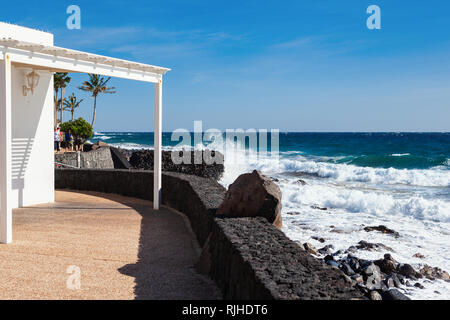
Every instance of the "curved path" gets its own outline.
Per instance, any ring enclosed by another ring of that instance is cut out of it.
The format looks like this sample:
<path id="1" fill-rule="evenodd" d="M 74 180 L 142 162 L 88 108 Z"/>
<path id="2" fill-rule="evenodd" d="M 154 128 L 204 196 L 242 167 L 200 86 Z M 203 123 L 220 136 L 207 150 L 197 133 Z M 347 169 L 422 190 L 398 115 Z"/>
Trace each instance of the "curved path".
<path id="1" fill-rule="evenodd" d="M 56 203 L 13 210 L 14 243 L 0 246 L 0 299 L 202 299 L 220 299 L 220 294 L 213 281 L 196 273 L 193 267 L 199 255 L 198 245 L 185 217 L 171 209 L 165 208 L 158 212 L 152 211 L 152 202 L 131 198 L 90 192 L 86 193 L 63 191 L 56 191 Z M 81 288 L 76 290 L 76 275 L 70 277 L 74 270 L 81 270 Z"/>

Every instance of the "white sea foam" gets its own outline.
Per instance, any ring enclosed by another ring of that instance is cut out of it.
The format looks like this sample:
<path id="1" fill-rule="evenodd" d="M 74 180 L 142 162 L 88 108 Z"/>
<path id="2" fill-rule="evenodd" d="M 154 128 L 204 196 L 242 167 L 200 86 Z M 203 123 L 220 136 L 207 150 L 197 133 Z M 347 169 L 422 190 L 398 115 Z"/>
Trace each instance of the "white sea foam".
<path id="1" fill-rule="evenodd" d="M 411 154 L 409 153 L 404 153 L 402 154 L 392 154 L 391 156 L 397 157 L 408 156 Z"/>
<path id="2" fill-rule="evenodd" d="M 140 144 L 132 143 L 111 143 L 110 145 L 114 147 L 115 147 L 128 150 L 136 150 L 149 149 L 153 149 L 153 146 Z"/>
<path id="3" fill-rule="evenodd" d="M 424 197 L 410 194 L 404 194 L 396 195 L 383 189 L 378 189 L 358 190 L 353 187 L 343 186 L 338 186 L 330 184 L 315 183 L 311 180 L 308 185 L 300 190 L 297 183 L 290 181 L 282 183 L 283 195 L 286 207 L 294 208 L 305 205 L 319 205 L 317 206 L 340 210 L 350 213 L 362 213 L 385 218 L 390 217 L 393 219 L 400 216 L 407 217 L 412 217 L 419 220 L 427 220 L 437 222 L 446 222 L 450 223 L 450 201 L 446 201 L 441 199 L 428 199 Z"/>
<path id="4" fill-rule="evenodd" d="M 322 237 L 326 239 L 326 244 L 334 244 L 335 250 L 344 249 L 355 245 L 362 240 L 384 244 L 394 249 L 391 253 L 399 262 L 411 264 L 417 269 L 426 264 L 450 271 L 450 250 L 448 246 L 450 239 L 450 199 L 446 197 L 434 197 L 433 194 L 446 194 L 445 190 L 450 186 L 450 169 L 443 167 L 421 170 L 382 169 L 324 162 L 298 155 L 284 154 L 278 159 L 238 150 L 232 157 L 225 155 L 225 172 L 221 182 L 226 187 L 241 174 L 256 169 L 277 179 L 282 192 L 283 231 L 292 239 L 301 243 L 309 242 L 319 246 L 323 245 L 311 237 Z M 450 299 L 450 285 L 442 281 L 436 281 L 432 283 L 423 283 L 426 289 L 404 288 L 404 292 L 413 299 Z M 377 232 L 364 232 L 364 225 L 385 225 L 399 232 L 402 237 L 398 238 Z M 369 259 L 379 259 L 385 252 L 357 251 L 357 257 Z M 423 260 L 413 257 L 418 251 L 426 256 Z M 313 209 L 314 206 L 327 207 L 327 211 Z M 298 183 L 299 176 L 308 183 L 304 185 Z M 237 158 L 241 161 L 231 161 Z"/>
<path id="5" fill-rule="evenodd" d="M 243 161 L 239 161 L 237 166 L 244 170 L 252 168 L 271 173 L 289 172 L 306 173 L 324 178 L 328 178 L 338 182 L 356 182 L 376 184 L 395 185 L 401 184 L 404 185 L 434 187 L 446 187 L 450 186 L 450 170 L 443 170 L 438 168 L 428 169 L 416 169 L 410 170 L 406 169 L 361 167 L 353 165 L 313 161 L 313 160 L 300 156 L 293 158 L 285 158 L 281 157 L 279 160 L 269 157 L 259 157 L 255 154 L 248 157 L 246 165 L 242 166 Z M 230 169 L 235 172 L 236 163 L 228 162 Z M 225 160 L 227 163 L 228 153 Z"/>

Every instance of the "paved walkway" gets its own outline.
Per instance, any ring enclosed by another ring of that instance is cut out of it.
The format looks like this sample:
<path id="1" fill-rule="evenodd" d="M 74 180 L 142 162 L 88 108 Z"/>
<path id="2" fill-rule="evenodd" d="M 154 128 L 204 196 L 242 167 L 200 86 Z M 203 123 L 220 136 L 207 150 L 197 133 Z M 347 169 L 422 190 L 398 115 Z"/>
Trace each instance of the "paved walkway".
<path id="1" fill-rule="evenodd" d="M 186 218 L 178 213 L 166 208 L 156 212 L 152 210 L 152 202 L 112 195 L 63 191 L 56 191 L 56 203 L 14 210 L 13 215 L 13 232 L 14 242 L 9 245 L 0 245 L 0 299 L 214 299 L 220 296 L 217 287 L 208 279 L 196 273 L 193 267 L 199 254 L 198 245 L 186 222 Z M 72 290 L 67 288 L 67 282 L 76 286 L 77 282 L 71 280 L 77 278 L 67 273 L 70 266 L 76 266 L 72 271 L 79 269 L 81 273 L 81 290 Z"/>

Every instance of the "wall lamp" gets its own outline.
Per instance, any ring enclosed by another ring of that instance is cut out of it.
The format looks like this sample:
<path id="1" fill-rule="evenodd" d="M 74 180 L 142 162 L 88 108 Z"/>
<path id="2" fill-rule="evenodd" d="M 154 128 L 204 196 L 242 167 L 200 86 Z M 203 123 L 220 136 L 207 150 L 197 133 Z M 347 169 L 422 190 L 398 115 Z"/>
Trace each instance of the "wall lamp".
<path id="1" fill-rule="evenodd" d="M 39 74 L 35 71 L 33 69 L 33 71 L 26 75 L 25 77 L 27 85 L 24 85 L 23 88 L 23 95 L 26 96 L 27 96 L 28 92 L 31 92 L 32 96 L 34 93 L 34 89 L 38 86 L 40 78 Z"/>

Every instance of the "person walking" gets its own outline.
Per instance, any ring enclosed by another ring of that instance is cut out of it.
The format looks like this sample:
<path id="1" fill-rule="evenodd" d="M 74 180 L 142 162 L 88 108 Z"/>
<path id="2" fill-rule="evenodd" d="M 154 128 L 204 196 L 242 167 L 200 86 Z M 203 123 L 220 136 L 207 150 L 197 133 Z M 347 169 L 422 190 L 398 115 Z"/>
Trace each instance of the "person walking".
<path id="1" fill-rule="evenodd" d="M 54 148 L 55 152 L 60 152 L 60 144 L 62 135 L 61 134 L 59 127 L 57 127 L 54 132 Z"/>
<path id="2" fill-rule="evenodd" d="M 72 130 L 68 130 L 68 132 L 65 132 L 65 137 L 66 147 L 69 151 L 73 151 L 73 137 L 71 131 Z"/>

